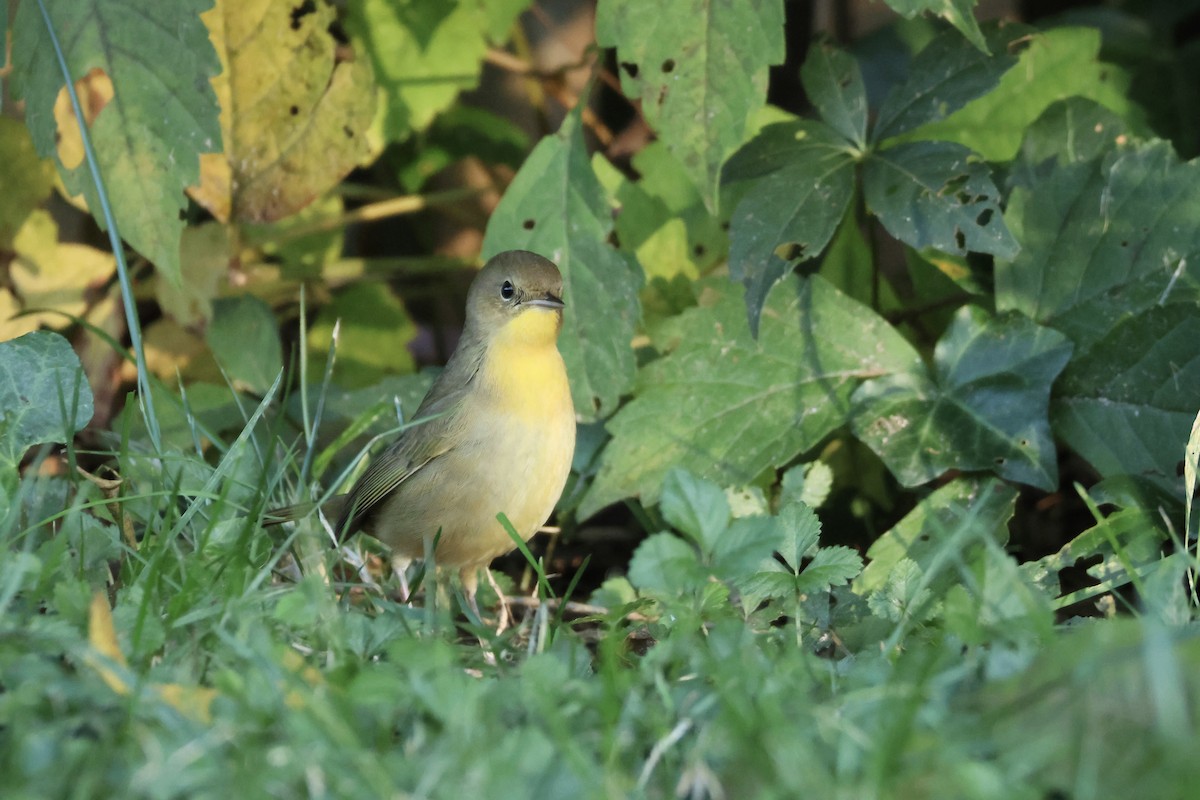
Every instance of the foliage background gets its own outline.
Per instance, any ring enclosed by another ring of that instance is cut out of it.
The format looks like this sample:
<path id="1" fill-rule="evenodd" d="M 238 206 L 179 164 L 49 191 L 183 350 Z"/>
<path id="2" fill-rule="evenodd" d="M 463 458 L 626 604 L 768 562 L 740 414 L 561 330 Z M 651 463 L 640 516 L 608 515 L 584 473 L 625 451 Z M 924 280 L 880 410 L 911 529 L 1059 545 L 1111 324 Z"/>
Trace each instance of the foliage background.
<path id="1" fill-rule="evenodd" d="M 1200 259 L 1196 48 L 1200 3 L 783 2 L 483 1 L 149 2 L 23 0 L 0 7 L 11 45 L 0 122 L 0 536 L 0 769 L 15 796 L 406 795 L 992 797 L 1183 796 L 1196 776 L 1195 520 Z M 401 429 L 453 344 L 472 266 L 511 247 L 543 252 L 563 268 L 568 315 L 561 341 L 581 426 L 574 471 L 550 534 L 498 563 L 523 610 L 517 627 L 500 632 L 458 615 L 451 588 L 400 604 L 374 544 L 333 551 L 315 518 L 275 540 L 259 525 L 265 507 L 321 497 L 362 469 L 360 455 Z"/>

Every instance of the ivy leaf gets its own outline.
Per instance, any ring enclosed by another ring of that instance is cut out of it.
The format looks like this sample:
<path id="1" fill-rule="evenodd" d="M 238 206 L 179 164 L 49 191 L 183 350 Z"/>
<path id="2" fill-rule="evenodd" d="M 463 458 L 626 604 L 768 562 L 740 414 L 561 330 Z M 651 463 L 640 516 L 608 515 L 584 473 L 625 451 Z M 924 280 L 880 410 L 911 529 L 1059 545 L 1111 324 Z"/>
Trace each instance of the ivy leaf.
<path id="1" fill-rule="evenodd" d="M 688 536 L 706 553 L 711 553 L 722 533 L 729 526 L 731 511 L 724 491 L 712 482 L 697 478 L 683 469 L 672 469 L 664 480 L 660 506 L 664 518 L 672 527 Z"/>
<path id="2" fill-rule="evenodd" d="M 1013 258 L 1019 249 L 1003 218 L 999 204 L 1000 194 L 991 179 L 986 165 L 979 163 L 965 147 L 954 143 L 929 141 L 904 144 L 873 153 L 867 159 L 864 174 L 864 189 L 867 204 L 892 236 L 916 249 L 932 247 L 944 252 L 963 255 L 969 251 L 992 254 L 1002 258 Z"/>
<path id="3" fill-rule="evenodd" d="M 67 340 L 58 334 L 38 331 L 0 344 L 0 465 L 15 469 L 27 449 L 33 445 L 50 442 L 68 442 L 93 416 L 93 397 L 78 359 Z"/>
<path id="4" fill-rule="evenodd" d="M 431 2 L 399 3 L 388 0 L 365 0 L 348 5 L 347 29 L 369 56 L 386 98 L 385 136 L 390 141 L 398 141 L 429 126 L 438 113 L 448 108 L 461 92 L 477 87 L 490 39 L 508 30 L 527 3 L 516 3 L 511 0 L 486 0 L 482 2 Z"/>
<path id="5" fill-rule="evenodd" d="M 1063 332 L 1076 343 L 1076 358 L 1062 377 L 1051 411 L 1057 433 L 1103 475 L 1140 474 L 1175 495 L 1179 490 L 1175 467 L 1195 413 L 1195 391 L 1200 382 L 1200 365 L 1194 344 L 1197 328 L 1196 304 L 1200 301 L 1200 235 L 1192 222 L 1200 212 L 1200 167 L 1194 162 L 1180 163 L 1167 143 L 1157 142 L 1112 152 L 1099 162 L 1062 166 L 1029 189 L 1015 190 L 1007 213 L 1028 248 L 1010 262 L 996 263 L 996 307 L 1014 309 Z"/>
<path id="6" fill-rule="evenodd" d="M 954 141 L 970 148 L 992 163 L 1014 159 L 1029 127 L 1052 104 L 1070 97 L 1087 98 L 1109 109 L 1119 118 L 1134 121 L 1141 115 L 1127 95 L 1130 79 L 1118 66 L 1100 61 L 1101 31 L 1095 28 L 1062 27 L 1032 34 L 1030 41 L 1019 57 L 1016 67 L 1003 75 L 994 89 L 972 101 L 944 119 L 926 124 L 903 135 L 903 140 L 930 139 Z"/>
<path id="7" fill-rule="evenodd" d="M 224 70 L 212 83 L 220 99 L 224 152 L 202 158 L 202 179 L 191 195 L 220 221 L 269 222 L 293 214 L 336 185 L 352 169 L 373 155 L 366 135 L 376 108 L 372 74 L 366 59 L 337 61 L 337 42 L 328 30 L 337 12 L 323 0 L 299 6 L 291 0 L 269 0 L 252 4 L 235 0 L 218 0 L 204 16 Z"/>
<path id="8" fill-rule="evenodd" d="M 1001 477 L 1050 490 L 1057 485 L 1057 462 L 1047 414 L 1051 384 L 1068 361 L 1073 345 L 1061 334 L 1016 315 L 994 319 L 974 306 L 962 307 L 935 348 L 933 380 L 922 372 L 883 377 L 866 383 L 855 394 L 855 434 L 876 452 L 903 485 L 914 486 L 931 481 L 950 469 L 969 471 L 992 469 Z"/>
<path id="9" fill-rule="evenodd" d="M 684 311 L 662 335 L 671 335 L 672 351 L 640 369 L 634 396 L 606 425 L 613 437 L 603 453 L 600 471 L 581 504 L 580 514 L 585 517 L 607 504 L 634 494 L 653 503 L 669 467 L 680 466 L 722 485 L 745 485 L 765 469 L 783 465 L 848 420 L 850 394 L 862 379 L 912 369 L 918 355 L 892 327 L 866 307 L 846 297 L 819 277 L 786 279 L 777 285 L 767 300 L 757 341 L 746 326 L 741 288 L 721 279 L 699 286 L 700 306 Z"/>
<path id="10" fill-rule="evenodd" d="M 784 61 L 784 13 L 782 0 L 667 0 L 653 4 L 640 0 L 601 0 L 596 11 L 596 40 L 601 47 L 616 47 L 623 90 L 630 99 L 639 99 L 645 117 L 683 164 L 711 209 L 716 210 L 718 177 L 725 158 L 743 142 L 749 121 L 764 106 L 769 66 Z"/>
<path id="11" fill-rule="evenodd" d="M 919 14 L 931 13 L 945 20 L 955 27 L 973 45 L 984 53 L 988 53 L 988 47 L 974 15 L 975 0 L 884 0 L 892 9 L 906 18 L 911 19 Z"/>
<path id="12" fill-rule="evenodd" d="M 891 91 L 880 108 L 871 141 L 881 142 L 927 123 L 942 119 L 995 87 L 1003 74 L 1015 65 L 1016 58 L 1008 54 L 1011 44 L 1034 30 L 1026 26 L 1008 25 L 992 32 L 989 38 L 989 46 L 997 55 L 989 55 L 986 49 L 970 45 L 955 31 L 947 31 L 933 39 L 912 61 L 906 81 Z"/>
<path id="13" fill-rule="evenodd" d="M 860 150 L 864 148 L 866 140 L 867 102 L 865 86 L 857 60 L 830 42 L 822 40 L 810 47 L 809 53 L 801 70 L 801 80 L 809 99 L 817 109 L 825 123 Z"/>
<path id="14" fill-rule="evenodd" d="M 955 582 L 956 576 L 947 571 L 947 560 L 963 561 L 981 546 L 984 537 L 1002 545 L 1008 541 L 1007 525 L 1014 512 L 1017 489 L 996 479 L 960 477 L 929 494 L 897 524 L 873 543 L 867 552 L 868 565 L 854 582 L 854 592 L 865 594 L 885 587 L 891 573 L 906 559 L 913 560 L 923 572 L 937 571 L 940 577 L 931 578 L 931 586 L 945 588 Z"/>
<path id="15" fill-rule="evenodd" d="M 731 276 L 746 286 L 746 305 L 752 334 L 757 335 L 762 308 L 770 289 L 798 263 L 818 256 L 829 242 L 848 207 L 854 191 L 856 158 L 852 149 L 834 130 L 817 121 L 800 121 L 771 124 L 728 162 L 723 176 L 727 184 L 750 183 L 731 218 L 729 267 Z"/>
<path id="16" fill-rule="evenodd" d="M 567 365 L 576 411 L 586 421 L 609 415 L 632 382 L 635 356 L 629 344 L 640 315 L 637 293 L 643 280 L 637 266 L 605 243 L 612 231 L 612 215 L 591 165 L 583 140 L 580 120 L 581 106 L 567 116 L 557 134 L 543 139 L 529 156 L 490 219 L 483 246 L 485 258 L 508 249 L 529 249 L 554 261 L 563 272 L 566 309 L 559 345 Z"/>
<path id="17" fill-rule="evenodd" d="M 219 62 L 198 14 L 209 6 L 208 0 L 131 4 L 123 0 L 46 0 L 19 4 L 14 25 L 13 88 L 15 96 L 26 100 L 26 120 L 38 152 L 44 158 L 55 156 L 68 193 L 83 194 L 99 225 L 104 226 L 98 197 L 87 163 L 65 164 L 56 154 L 56 130 L 53 106 L 65 82 L 39 7 L 44 4 L 75 82 L 96 69 L 112 80 L 115 94 L 89 128 L 114 216 L 122 236 L 176 283 L 180 274 L 180 237 L 184 224 L 180 216 L 186 205 L 184 190 L 199 179 L 199 154 L 219 150 L 221 138 L 217 101 L 208 80 L 219 72 Z"/>

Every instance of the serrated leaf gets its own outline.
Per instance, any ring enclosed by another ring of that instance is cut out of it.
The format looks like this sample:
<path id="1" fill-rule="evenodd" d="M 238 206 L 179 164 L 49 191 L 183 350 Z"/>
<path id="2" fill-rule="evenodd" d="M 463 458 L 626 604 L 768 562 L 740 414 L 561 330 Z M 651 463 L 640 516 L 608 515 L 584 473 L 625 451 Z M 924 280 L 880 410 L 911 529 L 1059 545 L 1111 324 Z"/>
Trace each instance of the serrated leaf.
<path id="1" fill-rule="evenodd" d="M 797 502 L 802 503 L 812 509 L 819 508 L 829 496 L 833 483 L 833 472 L 829 465 L 822 461 L 816 461 L 805 464 L 799 464 L 787 470 L 781 478 L 780 506 L 785 506 Z"/>
<path id="2" fill-rule="evenodd" d="M 309 355 L 313 360 L 310 374 L 319 375 L 324 368 L 327 353 L 332 344 L 332 336 L 335 323 L 341 321 L 337 343 L 334 377 L 343 387 L 356 388 L 377 383 L 389 374 L 412 372 L 416 363 L 407 348 L 417 334 L 417 329 L 403 304 L 386 285 L 377 283 L 356 283 L 340 291 L 331 303 L 320 310 L 308 333 Z"/>
<path id="3" fill-rule="evenodd" d="M 991 32 L 987 42 L 994 56 L 964 40 L 957 31 L 947 31 L 936 37 L 912 60 L 906 81 L 889 93 L 880 109 L 872 135 L 872 142 L 882 142 L 920 126 L 946 117 L 974 99 L 994 88 L 1003 74 L 1016 65 L 1017 59 L 1008 54 L 1010 44 L 1034 30 L 1025 26 L 1008 25 Z"/>
<path id="4" fill-rule="evenodd" d="M 674 528 L 692 539 L 706 554 L 711 553 L 721 534 L 729 524 L 731 512 L 729 504 L 722 489 L 712 482 L 700 479 L 682 469 L 673 469 L 665 476 L 660 503 L 660 509 L 665 520 Z"/>
<path id="5" fill-rule="evenodd" d="M 185 189 L 199 180 L 199 154 L 219 150 L 221 140 L 217 101 L 208 80 L 219 72 L 219 62 L 198 15 L 209 5 L 208 0 L 182 0 L 172 4 L 148 3 L 130 4 L 127 0 L 44 0 L 44 6 L 60 42 L 74 81 L 97 69 L 110 77 L 116 93 L 89 128 L 101 173 L 121 235 L 172 280 L 178 280 L 180 235 L 184 225 L 179 213 L 186 208 Z M 13 87 L 16 96 L 26 99 L 26 119 L 41 157 L 55 155 L 56 136 L 53 106 L 65 82 L 37 2 L 20 3 L 14 26 Z M 83 194 L 100 225 L 105 225 L 88 165 L 68 166 L 59 161 L 60 173 L 70 194 Z"/>
<path id="6" fill-rule="evenodd" d="M 798 263 L 817 256 L 830 241 L 854 194 L 856 157 L 851 147 L 829 127 L 813 120 L 769 125 L 728 162 L 723 178 L 727 184 L 752 181 L 730 218 L 730 276 L 746 285 L 747 310 L 752 333 L 757 334 L 762 306 L 772 287 Z"/>
<path id="7" fill-rule="evenodd" d="M 746 612 L 752 611 L 765 600 L 791 598 L 796 594 L 796 577 L 776 562 L 764 562 L 764 569 L 735 582 L 740 593 L 743 607 Z"/>
<path id="8" fill-rule="evenodd" d="M 639 0 L 602 0 L 596 11 L 596 39 L 599 46 L 616 48 L 623 89 L 629 98 L 640 100 L 644 116 L 686 168 L 711 209 L 715 211 L 717 183 L 723 161 L 746 137 L 748 121 L 764 106 L 769 66 L 784 61 L 783 4 L 780 0 L 672 0 L 650 4 Z"/>
<path id="9" fill-rule="evenodd" d="M 892 236 L 917 249 L 932 247 L 944 252 L 962 255 L 970 251 L 1011 258 L 1018 252 L 1019 246 L 1007 227 L 999 205 L 1000 195 L 985 165 L 974 159 L 970 151 L 960 145 L 948 142 L 915 142 L 871 153 L 866 162 L 863 180 L 867 205 Z"/>
<path id="10" fill-rule="evenodd" d="M 887 323 L 816 276 L 808 279 L 790 278 L 778 284 L 766 303 L 759 339 L 752 338 L 746 325 L 741 287 L 722 280 L 704 284 L 699 306 L 681 314 L 670 329 L 677 344 L 670 353 L 646 365 L 639 373 L 635 397 L 607 423 L 613 438 L 604 451 L 600 472 L 582 502 L 580 514 L 585 517 L 603 506 L 627 496 L 640 495 L 644 502 L 655 502 L 666 470 L 677 465 L 725 486 L 747 484 L 764 469 L 784 464 L 848 420 L 848 397 L 861 379 L 911 369 L 917 354 Z"/>
<path id="11" fill-rule="evenodd" d="M 944 119 L 921 126 L 905 135 L 904 139 L 938 139 L 958 142 L 978 153 L 986 160 L 995 162 L 1008 161 L 1015 157 L 1028 128 L 1052 103 L 1073 97 L 1090 99 L 1109 109 L 1120 118 L 1135 119 L 1141 114 L 1127 95 L 1130 79 L 1120 67 L 1100 61 L 1101 34 L 1100 29 L 1061 27 L 1033 34 L 1014 68 L 1005 73 L 995 88 Z"/>
<path id="12" fill-rule="evenodd" d="M 461 92 L 477 87 L 490 37 L 509 29 L 526 3 L 501 0 L 480 3 L 436 2 L 396 3 L 389 0 L 366 0 L 348 5 L 347 29 L 369 55 L 386 99 L 385 137 L 390 141 L 398 141 L 429 126 L 437 114 L 449 107 Z"/>
<path id="13" fill-rule="evenodd" d="M 278 220 L 299 210 L 337 184 L 349 171 L 371 156 L 367 133 L 376 109 L 372 72 L 365 59 L 337 61 L 337 43 L 328 30 L 336 15 L 335 8 L 320 0 L 299 7 L 291 0 L 216 0 L 214 7 L 203 15 L 224 70 L 212 83 L 221 102 L 221 127 L 225 144 L 223 152 L 202 158 L 202 180 L 191 195 L 220 221 L 264 222 Z"/>
<path id="14" fill-rule="evenodd" d="M 640 312 L 637 296 L 642 280 L 639 268 L 605 243 L 612 230 L 612 216 L 589 161 L 582 135 L 579 107 L 566 117 L 557 135 L 544 138 L 529 156 L 490 219 L 482 250 L 485 258 L 509 249 L 533 250 L 555 262 L 563 273 L 566 308 L 559 346 L 567 366 L 575 407 L 582 419 L 589 421 L 609 415 L 632 382 L 635 358 L 630 343 Z"/>
<path id="15" fill-rule="evenodd" d="M 1179 498 L 1178 463 L 1190 430 L 1200 392 L 1200 314 L 1194 304 L 1178 303 L 1151 309 L 1122 320 L 1083 357 L 1074 361 L 1062 375 L 1051 409 L 1055 432 L 1074 450 L 1082 456 L 1103 476 L 1134 475 L 1151 481 Z"/>
<path id="16" fill-rule="evenodd" d="M 721 580 L 734 582 L 758 569 L 763 562 L 769 559 L 778 546 L 781 538 L 780 524 L 778 518 L 767 516 L 754 516 L 735 519 L 721 534 L 714 543 L 709 560 L 714 575 Z"/>
<path id="17" fill-rule="evenodd" d="M 1105 336 L 1119 320 L 1163 304 L 1200 302 L 1200 234 L 1193 222 L 1200 213 L 1200 164 L 1179 161 L 1169 143 L 1160 141 L 1112 152 L 1100 162 L 1064 165 L 1033 186 L 1013 191 L 1005 218 L 1026 247 L 1014 258 L 996 264 L 996 309 L 1017 310 L 1037 321 L 1065 332 L 1077 345 L 1077 358 Z"/>
<path id="18" fill-rule="evenodd" d="M 823 121 L 839 134 L 860 149 L 864 148 L 866 140 L 867 102 L 865 87 L 857 60 L 830 42 L 822 40 L 811 46 L 801 71 L 801 80 L 809 99 L 817 109 Z"/>
<path id="19" fill-rule="evenodd" d="M 780 526 L 783 532 L 783 538 L 778 547 L 778 552 L 795 573 L 799 573 L 804 559 L 815 552 L 821 530 L 820 520 L 812 508 L 802 503 L 793 503 L 783 507 L 778 516 Z"/>
<path id="20" fill-rule="evenodd" d="M 206 332 L 206 340 L 216 360 L 233 383 L 235 389 L 263 394 L 270 388 L 283 368 L 282 351 L 276 320 L 271 308 L 262 300 L 250 294 L 215 301 L 213 317 Z"/>
<path id="21" fill-rule="evenodd" d="M 929 588 L 922 586 L 923 570 L 913 559 L 901 558 L 887 575 L 886 583 L 868 596 L 868 608 L 875 616 L 894 622 L 899 622 L 925 607 L 931 594 Z M 929 616 L 930 611 L 926 610 L 919 618 L 924 619 Z"/>
<path id="22" fill-rule="evenodd" d="M 796 581 L 796 592 L 801 593 L 812 593 L 847 584 L 862 572 L 863 564 L 861 556 L 851 548 L 843 546 L 831 546 L 818 549 L 809 564 L 805 566 Z"/>
<path id="23" fill-rule="evenodd" d="M 661 592 L 667 594 L 674 594 L 698 587 L 706 579 L 694 548 L 682 539 L 669 533 L 658 533 L 650 536 L 637 547 L 629 563 L 628 576 L 630 582 L 641 591 Z"/>
<path id="24" fill-rule="evenodd" d="M 919 14 L 934 14 L 950 23 L 978 49 L 986 53 L 989 49 L 973 13 L 977 0 L 884 0 L 888 5 L 899 14 L 910 19 Z"/>
<path id="25" fill-rule="evenodd" d="M 27 126 L 19 120 L 8 117 L 0 117 L 0 164 L 4 165 L 4 191 L 0 193 L 0 249 L 11 249 L 14 237 L 34 209 L 48 196 L 54 185 L 54 167 L 50 162 L 38 157 Z"/>
<path id="26" fill-rule="evenodd" d="M 68 341 L 58 334 L 47 332 L 32 332 L 13 340 L 0 343 L 0 461 L 14 469 L 26 450 L 33 445 L 51 442 L 68 442 L 93 416 L 93 397 L 78 360 Z"/>
<path id="27" fill-rule="evenodd" d="M 931 585 L 944 588 L 954 582 L 956 576 L 946 571 L 949 562 L 965 560 L 981 546 L 980 539 L 989 538 L 1002 546 L 1008 539 L 1007 524 L 1014 513 L 1017 489 L 992 478 L 978 479 L 961 477 L 937 489 L 926 497 L 898 523 L 873 543 L 867 552 L 868 565 L 854 582 L 855 593 L 866 594 L 886 586 L 889 574 L 905 559 L 911 559 L 925 572 L 936 569 L 943 575 Z"/>
<path id="28" fill-rule="evenodd" d="M 935 372 L 932 381 L 925 372 L 890 376 L 867 382 L 855 394 L 855 434 L 882 458 L 902 485 L 915 486 L 931 481 L 950 469 L 966 471 L 994 470 L 1000 477 L 1050 490 L 1057 486 L 1057 460 L 1047 415 L 1051 385 L 1070 357 L 1072 345 L 1062 334 L 1016 315 L 993 319 L 975 306 L 961 308 L 934 351 Z"/>

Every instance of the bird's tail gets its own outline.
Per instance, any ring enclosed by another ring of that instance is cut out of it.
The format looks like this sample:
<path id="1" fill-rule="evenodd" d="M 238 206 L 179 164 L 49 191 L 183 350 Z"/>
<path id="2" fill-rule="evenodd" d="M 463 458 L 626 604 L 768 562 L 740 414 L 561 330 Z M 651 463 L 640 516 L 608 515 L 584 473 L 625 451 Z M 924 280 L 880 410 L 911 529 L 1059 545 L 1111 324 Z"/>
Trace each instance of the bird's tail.
<path id="1" fill-rule="evenodd" d="M 270 509 L 264 513 L 262 525 L 268 527 L 299 520 L 309 515 L 316 510 L 319 504 L 311 502 Z M 343 495 L 327 499 L 321 506 L 322 511 L 331 522 L 336 521 L 340 518 L 344 502 Z"/>

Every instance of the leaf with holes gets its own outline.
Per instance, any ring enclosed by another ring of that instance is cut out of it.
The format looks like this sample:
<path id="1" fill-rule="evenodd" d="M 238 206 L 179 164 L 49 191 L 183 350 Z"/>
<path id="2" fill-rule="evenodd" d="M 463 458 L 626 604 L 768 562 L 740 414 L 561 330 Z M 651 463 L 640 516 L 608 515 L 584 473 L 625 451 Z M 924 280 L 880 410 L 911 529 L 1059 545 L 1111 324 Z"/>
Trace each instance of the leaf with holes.
<path id="1" fill-rule="evenodd" d="M 806 93 L 825 123 L 860 150 L 866 146 L 867 102 L 865 86 L 858 63 L 854 58 L 828 41 L 819 41 L 812 46 L 801 70 L 801 79 Z"/>
<path id="2" fill-rule="evenodd" d="M 930 482 L 950 469 L 969 471 L 991 470 L 1003 478 L 1050 490 L 1057 485 L 1056 455 L 1048 421 L 1048 407 L 1051 385 L 1069 359 L 1072 345 L 1062 334 L 1016 315 L 991 320 L 983 310 L 968 305 L 959 311 L 934 351 L 935 374 L 931 379 L 924 371 L 888 376 L 865 383 L 854 395 L 856 435 L 882 458 L 897 479 L 908 487 Z"/>
<path id="3" fill-rule="evenodd" d="M 19 3 L 13 30 L 13 87 L 15 96 L 26 100 L 26 120 L 40 156 L 56 155 L 55 101 L 65 82 L 39 7 L 44 6 L 61 45 L 74 82 L 96 69 L 111 78 L 115 94 L 89 127 L 100 169 L 120 234 L 174 282 L 180 275 L 180 237 L 184 224 L 180 216 L 186 205 L 185 189 L 199 180 L 199 154 L 219 150 L 221 139 L 217 101 L 208 80 L 219 72 L 219 62 L 198 14 L 210 5 L 208 0 L 181 0 L 175 3 L 129 3 L 124 0 L 47 0 Z M 58 161 L 60 172 L 69 194 L 83 194 L 102 227 L 101 207 L 88 165 Z"/>
<path id="4" fill-rule="evenodd" d="M 1012 258 L 1020 248 L 1006 225 L 999 206 L 1000 195 L 985 165 L 976 161 L 964 146 L 947 142 L 918 142 L 901 145 L 871 154 L 867 159 L 863 178 L 866 203 L 892 236 L 917 249 L 932 247 L 944 252 L 962 255 L 970 251 Z"/>
<path id="5" fill-rule="evenodd" d="M 636 0 L 602 0 L 597 7 L 596 40 L 602 47 L 615 47 L 624 91 L 630 99 L 639 100 L 647 120 L 682 163 L 711 209 L 716 210 L 718 177 L 725 158 L 744 141 L 749 122 L 765 102 L 769 66 L 784 61 L 783 4 L 780 0 L 671 0 L 653 3 Z"/>
<path id="6" fill-rule="evenodd" d="M 664 326 L 658 348 L 667 353 L 640 369 L 633 399 L 606 424 L 613 437 L 603 452 L 599 473 L 582 502 L 580 513 L 583 517 L 620 498 L 639 495 L 645 503 L 657 500 L 664 476 L 671 467 L 680 466 L 721 485 L 745 485 L 765 470 L 783 465 L 848 420 L 850 394 L 863 379 L 914 369 L 918 355 L 893 328 L 868 308 L 846 297 L 820 278 L 790 278 L 778 283 L 765 305 L 758 339 L 747 330 L 741 287 L 721 279 L 699 284 L 699 305 L 676 318 L 674 326 Z"/>
<path id="7" fill-rule="evenodd" d="M 1123 120 L 1136 122 L 1141 113 L 1127 94 L 1130 82 L 1129 76 L 1120 67 L 1100 61 L 1101 32 L 1097 29 L 1063 27 L 1033 34 L 1019 57 L 1016 68 L 1007 71 L 992 90 L 943 119 L 916 128 L 903 136 L 902 140 L 931 139 L 954 141 L 970 148 L 990 162 L 1010 161 L 1017 153 L 1026 130 L 1051 104 L 1070 97 L 1087 98 L 1102 105 Z"/>
<path id="8" fill-rule="evenodd" d="M 606 243 L 613 229 L 612 215 L 592 167 L 583 140 L 580 119 L 581 105 L 564 120 L 557 134 L 543 139 L 529 156 L 490 219 L 483 246 L 485 258 L 508 249 L 529 249 L 554 261 L 563 273 L 566 308 L 559 346 L 568 368 L 575 408 L 584 420 L 593 420 L 610 414 L 632 382 L 635 358 L 630 344 L 640 313 L 637 293 L 643 281 L 637 265 Z"/>
<path id="9" fill-rule="evenodd" d="M 881 106 L 872 135 L 872 142 L 882 142 L 925 124 L 943 119 L 971 101 L 994 88 L 1004 74 L 1016 64 L 1017 59 L 1008 53 L 1024 38 L 1035 30 L 1026 26 L 1011 24 L 988 32 L 987 44 L 995 55 L 990 55 L 966 41 L 955 31 L 947 31 L 934 39 L 920 51 L 911 63 L 906 80 L 890 92 Z"/>
<path id="10" fill-rule="evenodd" d="M 93 397 L 77 357 L 66 339 L 54 332 L 34 332 L 0 344 L 0 463 L 14 470 L 27 449 L 33 445 L 50 442 L 68 442 L 93 416 Z"/>
<path id="11" fill-rule="evenodd" d="M 225 143 L 224 152 L 204 157 L 202 180 L 191 195 L 221 221 L 265 222 L 280 219 L 296 212 L 336 185 L 349 171 L 372 156 L 366 133 L 376 107 L 371 70 L 365 59 L 340 61 L 337 56 L 338 43 L 328 31 L 337 13 L 324 0 L 298 5 L 290 0 L 262 0 L 253 3 L 219 0 L 204 18 L 225 69 L 213 83 L 221 102 L 221 126 Z"/>
<path id="12" fill-rule="evenodd" d="M 746 305 L 752 332 L 757 335 L 760 313 L 771 287 L 794 268 L 795 264 L 818 256 L 831 239 L 854 194 L 856 157 L 850 145 L 827 125 L 812 120 L 771 124 L 729 160 L 724 172 L 726 186 L 745 193 L 731 216 L 729 265 L 731 276 L 746 285 Z"/>
<path id="13" fill-rule="evenodd" d="M 447 109 L 461 92 L 477 87 L 490 41 L 502 39 L 527 3 L 510 0 L 484 0 L 480 2 L 414 2 L 398 3 L 391 0 L 365 0 L 348 5 L 347 28 L 354 40 L 369 56 L 386 99 L 383 127 L 387 141 L 399 141 L 428 127 L 439 113 Z"/>

